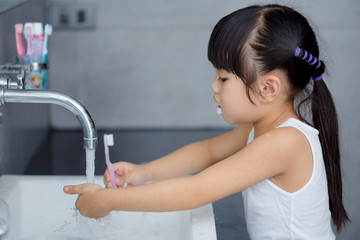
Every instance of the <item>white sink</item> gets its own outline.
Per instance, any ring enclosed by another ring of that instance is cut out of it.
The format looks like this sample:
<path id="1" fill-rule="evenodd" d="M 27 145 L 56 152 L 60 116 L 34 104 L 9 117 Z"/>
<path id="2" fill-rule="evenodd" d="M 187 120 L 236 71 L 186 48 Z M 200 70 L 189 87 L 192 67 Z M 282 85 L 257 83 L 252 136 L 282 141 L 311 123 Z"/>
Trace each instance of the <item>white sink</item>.
<path id="1" fill-rule="evenodd" d="M 197 240 L 216 240 L 216 234 L 213 210 L 211 204 L 193 210 L 164 213 L 130 212 L 113 212 L 108 216 L 100 220 L 89 219 L 82 216 L 75 210 L 74 205 L 77 196 L 73 196 L 64 194 L 62 189 L 64 185 L 85 183 L 85 177 L 81 176 L 35 176 L 13 175 L 4 175 L 0 177 L 0 196 L 8 203 L 10 210 L 10 230 L 7 236 L 7 240 L 77 240 L 94 239 L 98 240 L 102 239 L 107 240 L 115 239 L 128 240 L 184 240 L 188 239 Z M 97 176 L 95 182 L 103 186 L 101 176 Z"/>

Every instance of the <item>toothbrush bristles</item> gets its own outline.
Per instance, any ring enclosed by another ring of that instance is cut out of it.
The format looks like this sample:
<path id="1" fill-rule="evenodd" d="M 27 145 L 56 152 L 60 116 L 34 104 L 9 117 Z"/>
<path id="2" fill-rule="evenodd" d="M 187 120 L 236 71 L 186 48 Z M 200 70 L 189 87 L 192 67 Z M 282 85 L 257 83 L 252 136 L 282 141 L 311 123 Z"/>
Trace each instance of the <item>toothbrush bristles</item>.
<path id="1" fill-rule="evenodd" d="M 114 144 L 114 139 L 113 134 L 104 134 L 104 142 L 105 140 L 108 146 L 113 146 Z"/>
<path id="2" fill-rule="evenodd" d="M 52 35 L 52 31 L 53 29 L 51 24 L 46 24 L 45 27 L 44 33 L 48 35 Z"/>
<path id="3" fill-rule="evenodd" d="M 24 36 L 27 37 L 32 34 L 32 27 L 31 23 L 25 23 L 24 28 Z"/>
<path id="4" fill-rule="evenodd" d="M 23 32 L 23 24 L 19 23 L 17 24 L 15 24 L 15 31 L 20 34 Z"/>

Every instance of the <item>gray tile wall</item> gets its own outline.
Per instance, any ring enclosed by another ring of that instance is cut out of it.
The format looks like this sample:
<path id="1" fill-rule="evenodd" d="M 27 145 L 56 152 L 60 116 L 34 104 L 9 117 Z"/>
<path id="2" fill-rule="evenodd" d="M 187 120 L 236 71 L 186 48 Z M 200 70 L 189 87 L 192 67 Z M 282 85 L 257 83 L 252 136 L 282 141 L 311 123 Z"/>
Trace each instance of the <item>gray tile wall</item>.
<path id="1" fill-rule="evenodd" d="M 22 104 L 7 104 L 0 107 L 0 111 L 3 116 L 3 122 L 0 126 L 0 174 L 21 173 L 23 172 L 28 161 L 39 147 L 45 138 L 49 128 L 48 113 L 48 106 L 44 105 Z M 7 11 L 0 14 L 0 64 L 9 63 L 14 63 L 16 50 L 15 46 L 14 23 L 23 23 L 29 21 L 39 21 L 44 22 L 45 4 L 45 0 L 32 0 L 34 1 L 22 4 L 13 9 Z"/>

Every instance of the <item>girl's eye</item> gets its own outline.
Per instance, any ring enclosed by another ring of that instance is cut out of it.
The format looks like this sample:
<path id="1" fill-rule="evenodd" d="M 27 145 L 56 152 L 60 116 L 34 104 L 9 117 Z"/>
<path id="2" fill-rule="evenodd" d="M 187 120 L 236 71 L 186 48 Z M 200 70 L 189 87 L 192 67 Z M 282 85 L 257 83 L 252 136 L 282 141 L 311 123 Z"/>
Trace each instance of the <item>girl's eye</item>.
<path id="1" fill-rule="evenodd" d="M 226 81 L 227 79 L 228 78 L 223 78 L 219 77 L 218 80 L 222 82 Z"/>

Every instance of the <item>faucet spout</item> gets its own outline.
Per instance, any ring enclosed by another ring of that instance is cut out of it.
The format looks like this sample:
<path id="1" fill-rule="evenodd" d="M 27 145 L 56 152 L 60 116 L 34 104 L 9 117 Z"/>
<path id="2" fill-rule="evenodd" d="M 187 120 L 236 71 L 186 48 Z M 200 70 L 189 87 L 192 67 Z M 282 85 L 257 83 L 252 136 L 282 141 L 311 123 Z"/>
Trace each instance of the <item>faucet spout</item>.
<path id="1" fill-rule="evenodd" d="M 95 149 L 97 146 L 97 134 L 95 124 L 86 108 L 77 100 L 65 94 L 56 91 L 44 90 L 20 90 L 4 89 L 0 89 L 0 105 L 7 103 L 42 103 L 55 104 L 63 107 L 69 110 L 76 116 L 80 123 L 83 131 L 84 149 Z"/>

